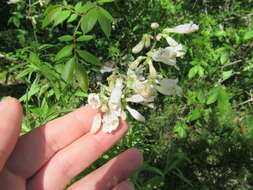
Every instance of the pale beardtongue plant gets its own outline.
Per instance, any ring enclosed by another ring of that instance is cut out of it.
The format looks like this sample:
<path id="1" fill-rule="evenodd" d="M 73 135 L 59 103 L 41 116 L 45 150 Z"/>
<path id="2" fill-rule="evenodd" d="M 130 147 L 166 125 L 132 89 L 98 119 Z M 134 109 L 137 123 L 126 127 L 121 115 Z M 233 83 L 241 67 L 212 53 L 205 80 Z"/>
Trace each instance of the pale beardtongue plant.
<path id="1" fill-rule="evenodd" d="M 156 70 L 154 66 L 154 62 L 160 62 L 177 68 L 176 64 L 177 62 L 177 57 L 181 57 L 185 55 L 185 51 L 183 48 L 182 44 L 177 43 L 170 35 L 172 33 L 185 34 L 194 32 L 198 30 L 200 27 L 192 22 L 191 23 L 179 25 L 173 28 L 167 28 L 157 35 L 144 34 L 141 40 L 132 50 L 132 54 L 139 54 L 144 49 L 146 49 L 146 55 L 137 57 L 136 59 L 127 63 L 127 70 L 126 74 L 122 74 L 115 68 L 110 68 L 105 66 L 102 68 L 103 72 L 113 72 L 108 78 L 108 85 L 100 84 L 100 93 L 91 93 L 88 97 L 88 103 L 92 108 L 100 110 L 99 111 L 94 118 L 91 133 L 95 133 L 102 128 L 102 131 L 106 133 L 110 133 L 116 130 L 119 126 L 120 118 L 124 120 L 126 119 L 126 115 L 125 111 L 127 110 L 133 118 L 144 123 L 146 118 L 136 110 L 130 107 L 129 103 L 133 104 L 134 103 L 154 108 L 154 101 L 158 94 L 159 93 L 166 95 L 182 95 L 182 89 L 177 84 L 179 79 L 169 79 L 165 78 L 158 72 Z M 169 46 L 164 48 L 156 48 L 157 44 L 163 39 L 166 40 Z M 151 28 L 155 30 L 159 27 L 159 23 L 152 23 Z"/>

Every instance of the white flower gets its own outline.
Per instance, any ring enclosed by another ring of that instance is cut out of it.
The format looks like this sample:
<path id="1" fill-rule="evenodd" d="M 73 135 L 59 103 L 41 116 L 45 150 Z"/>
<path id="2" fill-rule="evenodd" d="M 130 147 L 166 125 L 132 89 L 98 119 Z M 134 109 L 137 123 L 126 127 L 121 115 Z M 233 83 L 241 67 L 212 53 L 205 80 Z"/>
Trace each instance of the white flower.
<path id="1" fill-rule="evenodd" d="M 153 99 L 156 95 L 156 90 L 152 84 L 151 85 L 149 81 L 146 81 L 148 80 L 142 82 L 137 80 L 137 81 L 134 82 L 133 87 L 132 87 L 134 91 L 138 94 L 142 96 L 146 99 Z"/>
<path id="2" fill-rule="evenodd" d="M 159 26 L 160 25 L 156 22 L 152 22 L 154 23 L 151 23 L 151 28 L 153 29 L 157 29 Z"/>
<path id="3" fill-rule="evenodd" d="M 97 109 L 101 106 L 101 102 L 100 98 L 97 94 L 91 93 L 90 95 L 89 93 L 88 99 L 88 103 L 93 109 Z"/>
<path id="4" fill-rule="evenodd" d="M 133 95 L 131 97 L 127 98 L 126 97 L 126 101 L 136 103 L 147 102 L 151 102 L 155 99 L 154 98 L 148 99 L 146 99 L 142 96 L 138 94 Z"/>
<path id="5" fill-rule="evenodd" d="M 183 50 L 183 48 L 182 44 L 178 44 L 177 46 L 169 47 L 165 48 L 166 51 L 175 52 L 176 56 L 176 57 L 180 57 L 185 55 L 186 52 Z"/>
<path id="6" fill-rule="evenodd" d="M 102 66 L 100 69 L 100 72 L 103 73 L 111 72 L 115 70 L 116 69 L 111 68 L 113 67 L 106 66 Z"/>
<path id="7" fill-rule="evenodd" d="M 173 28 L 169 28 L 165 29 L 165 32 L 179 33 L 182 34 L 191 33 L 196 31 L 199 30 L 199 25 L 194 24 L 192 21 L 188 24 L 182 24 L 177 26 Z"/>
<path id="8" fill-rule="evenodd" d="M 157 62 L 161 62 L 169 65 L 175 66 L 176 64 L 176 59 L 177 53 L 175 51 L 171 51 L 171 49 L 161 48 L 159 50 L 155 51 L 152 55 L 152 59 Z"/>
<path id="9" fill-rule="evenodd" d="M 92 125 L 90 132 L 94 134 L 100 129 L 102 122 L 102 120 L 101 113 L 97 113 L 94 117 Z"/>
<path id="10" fill-rule="evenodd" d="M 182 93 L 182 88 L 177 85 L 178 81 L 178 79 L 163 79 L 159 82 L 160 86 L 157 86 L 157 90 L 162 94 L 167 95 L 181 95 Z"/>
<path id="11" fill-rule="evenodd" d="M 116 115 L 115 114 L 113 111 L 108 111 L 110 112 L 106 112 L 103 117 L 103 124 L 102 128 L 103 132 L 110 133 L 118 128 L 119 124 L 119 117 Z"/>
<path id="12" fill-rule="evenodd" d="M 9 4 L 16 4 L 22 1 L 20 0 L 10 0 L 6 3 Z"/>
<path id="13" fill-rule="evenodd" d="M 128 106 L 126 106 L 126 108 L 132 116 L 132 117 L 138 121 L 145 122 L 145 117 L 136 110 L 131 108 Z"/>
<path id="14" fill-rule="evenodd" d="M 118 113 L 118 115 L 120 115 L 121 109 L 121 99 L 123 86 L 123 82 L 122 79 L 117 79 L 115 85 L 115 86 L 112 90 L 111 95 L 109 101 L 109 108 L 114 111 Z"/>
<path id="15" fill-rule="evenodd" d="M 147 57 L 144 56 L 139 56 L 137 59 L 130 63 L 129 67 L 131 70 L 136 69 L 141 62 Z"/>
<path id="16" fill-rule="evenodd" d="M 132 50 L 132 53 L 136 54 L 140 52 L 141 52 L 144 47 L 145 42 L 143 41 L 145 40 L 141 40 Z"/>
<path id="17" fill-rule="evenodd" d="M 153 65 L 152 61 L 150 58 L 147 62 L 149 66 L 149 71 L 151 79 L 152 78 L 156 78 L 157 77 L 157 73 L 154 66 Z"/>
<path id="18" fill-rule="evenodd" d="M 169 36 L 165 37 L 166 40 L 169 45 L 175 47 L 173 46 L 178 46 L 179 45 L 174 39 Z"/>

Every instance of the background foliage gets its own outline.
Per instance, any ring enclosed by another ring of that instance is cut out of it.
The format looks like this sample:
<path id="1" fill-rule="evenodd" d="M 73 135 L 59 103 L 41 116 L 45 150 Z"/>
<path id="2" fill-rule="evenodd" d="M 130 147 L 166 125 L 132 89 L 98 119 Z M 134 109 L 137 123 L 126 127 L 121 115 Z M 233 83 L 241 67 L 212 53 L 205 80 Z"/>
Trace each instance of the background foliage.
<path id="1" fill-rule="evenodd" d="M 98 82 L 103 82 L 107 77 L 99 72 L 99 66 L 106 64 L 115 65 L 121 61 L 120 57 L 131 54 L 131 49 L 140 39 L 143 33 L 150 31 L 150 23 L 156 21 L 163 27 L 186 23 L 192 20 L 200 26 L 200 30 L 193 34 L 174 37 L 185 45 L 187 49 L 186 57 L 180 59 L 178 66 L 180 70 L 162 65 L 157 68 L 166 76 L 173 78 L 179 78 L 179 84 L 183 89 L 184 93 L 182 97 L 171 96 L 158 98 L 155 110 L 139 108 L 149 120 L 144 124 L 129 120 L 130 131 L 122 141 L 73 181 L 99 166 L 129 147 L 133 146 L 143 150 L 145 163 L 132 179 L 138 189 L 239 189 L 253 189 L 253 103 L 252 87 L 253 83 L 253 27 L 252 16 L 253 0 L 218 0 L 132 0 L 126 1 L 122 0 L 106 3 L 102 0 L 96 2 L 96 8 L 85 9 L 91 2 L 75 0 L 53 1 L 41 6 L 33 0 L 24 0 L 16 4 L 8 4 L 4 1 L 0 1 L 0 42 L 0 97 L 10 95 L 19 98 L 23 103 L 25 110 L 26 118 L 23 125 L 23 134 L 43 123 L 66 113 L 86 103 L 87 92 L 96 92 Z M 89 22 L 81 22 L 84 16 L 88 17 Z"/>

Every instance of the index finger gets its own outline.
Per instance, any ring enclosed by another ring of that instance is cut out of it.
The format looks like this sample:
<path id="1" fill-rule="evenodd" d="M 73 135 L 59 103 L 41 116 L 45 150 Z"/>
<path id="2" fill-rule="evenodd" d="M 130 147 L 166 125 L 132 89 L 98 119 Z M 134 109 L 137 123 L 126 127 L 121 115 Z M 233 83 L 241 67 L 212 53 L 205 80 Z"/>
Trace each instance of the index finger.
<path id="1" fill-rule="evenodd" d="M 33 130 L 20 138 L 12 154 L 7 163 L 8 169 L 17 175 L 22 177 L 26 179 L 30 177 L 37 171 L 57 152 L 70 144 L 79 138 L 87 133 L 90 129 L 94 117 L 97 112 L 98 111 L 88 106 L 86 106 L 79 109 L 64 116 L 49 122 L 42 126 Z"/>

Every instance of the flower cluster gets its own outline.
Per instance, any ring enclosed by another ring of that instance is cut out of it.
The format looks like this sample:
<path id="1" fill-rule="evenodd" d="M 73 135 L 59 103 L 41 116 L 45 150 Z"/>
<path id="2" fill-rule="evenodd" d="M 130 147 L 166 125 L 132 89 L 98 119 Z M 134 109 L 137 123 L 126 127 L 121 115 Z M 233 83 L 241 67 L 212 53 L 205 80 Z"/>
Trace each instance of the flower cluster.
<path id="1" fill-rule="evenodd" d="M 192 22 L 188 24 L 179 25 L 173 28 L 166 28 L 160 33 L 154 36 L 148 34 L 144 34 L 140 42 L 132 49 L 132 53 L 139 54 L 144 49 L 151 49 L 147 50 L 145 56 L 139 56 L 134 60 L 127 62 L 127 71 L 123 74 L 116 69 L 103 67 L 101 72 L 113 72 L 108 79 L 108 86 L 101 84 L 101 89 L 100 93 L 96 94 L 93 93 L 88 95 L 88 103 L 92 108 L 100 110 L 94 118 L 93 124 L 91 130 L 92 133 L 96 133 L 101 127 L 103 132 L 110 133 L 116 130 L 119 126 L 120 118 L 125 119 L 126 115 L 125 110 L 127 110 L 133 118 L 144 123 L 146 118 L 136 110 L 130 107 L 133 104 L 141 104 L 148 107 L 153 108 L 155 107 L 153 102 L 159 93 L 165 95 L 182 95 L 182 89 L 178 85 L 178 79 L 168 79 L 163 77 L 160 73 L 156 71 L 154 64 L 155 62 L 159 62 L 176 67 L 177 58 L 184 56 L 186 52 L 183 47 L 183 45 L 176 42 L 170 35 L 172 33 L 187 34 L 196 31 L 200 27 Z M 156 44 L 164 38 L 168 44 L 168 47 L 160 48 L 155 48 Z M 151 28 L 155 30 L 159 27 L 159 23 L 152 23 Z"/>

